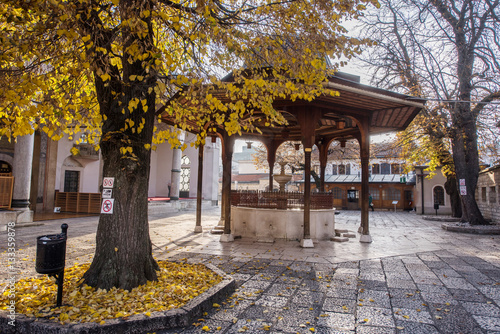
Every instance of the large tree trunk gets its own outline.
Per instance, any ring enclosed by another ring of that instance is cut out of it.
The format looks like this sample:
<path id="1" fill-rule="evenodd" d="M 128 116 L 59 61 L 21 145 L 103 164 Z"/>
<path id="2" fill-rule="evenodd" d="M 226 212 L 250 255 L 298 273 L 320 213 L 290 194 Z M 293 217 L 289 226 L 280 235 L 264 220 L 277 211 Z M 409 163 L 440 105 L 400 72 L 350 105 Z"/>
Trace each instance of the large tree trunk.
<path id="1" fill-rule="evenodd" d="M 475 193 L 479 172 L 479 162 L 477 144 L 476 123 L 471 111 L 457 110 L 454 116 L 454 135 L 452 139 L 453 158 L 456 172 L 456 176 L 460 185 L 460 180 L 465 180 L 466 191 L 466 195 L 461 195 L 462 209 L 462 222 L 467 222 L 473 225 L 483 225 L 488 223 L 483 217 L 475 198 Z"/>
<path id="2" fill-rule="evenodd" d="M 453 176 L 448 176 L 446 181 L 444 185 L 445 187 L 446 193 L 449 195 L 451 204 L 452 216 L 453 217 L 457 218 L 461 218 L 462 216 L 462 211 L 460 195 L 457 186 L 457 181 L 455 177 Z"/>
<path id="3" fill-rule="evenodd" d="M 93 261 L 89 269 L 84 275 L 84 282 L 90 286 L 106 289 L 114 287 L 129 290 L 150 280 L 157 280 L 156 272 L 159 268 L 152 255 L 152 247 L 149 234 L 147 201 L 149 181 L 151 146 L 155 116 L 155 91 L 157 76 L 151 64 L 154 47 L 152 35 L 153 28 L 150 16 L 142 19 L 149 29 L 149 34 L 138 34 L 130 28 L 123 28 L 122 37 L 124 41 L 122 60 L 122 68 L 110 64 L 107 52 L 96 51 L 95 57 L 96 67 L 94 73 L 97 97 L 103 118 L 102 135 L 100 142 L 104 164 L 103 169 L 103 177 L 114 177 L 114 186 L 112 190 L 114 205 L 113 214 L 101 214 L 96 237 L 96 249 Z M 136 0 L 120 1 L 120 14 L 123 21 L 131 18 L 139 18 L 142 10 L 150 8 L 148 1 Z M 97 34 L 91 38 L 102 48 L 111 48 L 104 34 Z M 141 59 L 127 50 L 140 49 L 147 57 Z"/>
<path id="4" fill-rule="evenodd" d="M 152 248 L 149 233 L 147 196 L 149 180 L 150 152 L 143 148 L 137 162 L 123 157 L 114 141 L 102 142 L 101 148 L 104 161 L 104 177 L 115 177 L 115 182 L 113 190 L 114 203 L 113 214 L 101 214 L 96 237 L 96 252 L 91 266 L 84 276 L 85 283 L 91 286 L 107 289 L 114 287 L 118 287 L 129 290 L 150 280 L 155 280 L 158 267 L 152 255 Z M 139 153 L 136 146 L 133 151 Z"/>

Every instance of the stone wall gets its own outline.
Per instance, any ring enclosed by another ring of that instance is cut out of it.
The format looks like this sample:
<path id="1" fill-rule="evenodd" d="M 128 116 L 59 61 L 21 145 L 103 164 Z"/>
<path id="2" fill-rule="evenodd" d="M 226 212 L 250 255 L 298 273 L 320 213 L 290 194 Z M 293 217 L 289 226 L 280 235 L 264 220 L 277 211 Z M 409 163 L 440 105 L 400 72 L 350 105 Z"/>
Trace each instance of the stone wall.
<path id="1" fill-rule="evenodd" d="M 476 192 L 476 200 L 481 211 L 484 217 L 495 222 L 500 223 L 500 165 L 492 167 L 480 172 Z"/>

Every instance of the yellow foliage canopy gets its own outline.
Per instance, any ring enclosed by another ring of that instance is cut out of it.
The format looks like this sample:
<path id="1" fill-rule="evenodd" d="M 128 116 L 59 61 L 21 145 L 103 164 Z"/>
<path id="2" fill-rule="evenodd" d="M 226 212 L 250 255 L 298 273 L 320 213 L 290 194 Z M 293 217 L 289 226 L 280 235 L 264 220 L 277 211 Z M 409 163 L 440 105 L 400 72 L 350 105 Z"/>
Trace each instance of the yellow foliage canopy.
<path id="1" fill-rule="evenodd" d="M 326 92 L 320 84 L 328 73 L 326 57 L 334 61 L 329 70 L 336 70 L 341 64 L 340 57 L 349 58 L 360 51 L 360 46 L 369 42 L 348 37 L 346 29 L 340 24 L 341 20 L 358 18 L 367 3 L 377 4 L 375 0 L 306 0 L 284 1 L 255 0 L 242 2 L 235 1 L 189 0 L 185 1 L 151 0 L 122 1 L 118 0 L 81 0 L 77 1 L 37 0 L 26 2 L 2 0 L 0 4 L 0 41 L 2 48 L 0 55 L 0 136 L 14 137 L 41 130 L 54 139 L 60 139 L 64 133 L 72 134 L 83 129 L 87 134 L 87 140 L 96 144 L 110 132 L 122 134 L 129 140 L 144 131 L 153 132 L 153 124 L 141 115 L 156 113 L 158 107 L 180 92 L 190 100 L 189 106 L 170 103 L 166 113 L 175 116 L 178 128 L 190 130 L 188 122 L 195 120 L 198 128 L 207 128 L 207 124 L 223 124 L 230 135 L 251 128 L 252 117 L 242 121 L 243 115 L 259 110 L 264 113 L 268 124 L 283 123 L 284 119 L 270 106 L 275 98 L 309 99 Z M 157 131 L 153 143 L 140 138 L 140 144 L 149 149 L 153 144 L 169 140 L 174 145 L 179 144 L 169 130 Z M 224 104 L 208 92 L 215 89 L 223 89 L 232 102 Z M 253 69 L 273 66 L 273 72 L 254 71 L 251 77 L 242 75 L 241 68 Z M 222 75 L 234 69 L 234 84 L 221 81 Z M 122 151 L 128 152 L 129 143 L 124 142 Z"/>

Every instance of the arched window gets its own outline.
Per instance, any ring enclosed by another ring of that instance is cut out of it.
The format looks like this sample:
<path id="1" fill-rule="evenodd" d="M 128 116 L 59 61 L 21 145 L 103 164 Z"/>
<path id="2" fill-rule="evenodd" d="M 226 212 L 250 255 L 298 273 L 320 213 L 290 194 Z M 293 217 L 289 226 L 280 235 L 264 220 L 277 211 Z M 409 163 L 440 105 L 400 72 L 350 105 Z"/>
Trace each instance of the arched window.
<path id="1" fill-rule="evenodd" d="M 444 188 L 441 186 L 435 186 L 433 190 L 433 202 L 434 204 L 445 205 L 444 196 Z"/>
<path id="2" fill-rule="evenodd" d="M 401 191 L 395 188 L 387 188 L 383 190 L 382 193 L 383 200 L 398 201 L 402 200 L 401 199 Z"/>
<path id="3" fill-rule="evenodd" d="M 181 160 L 181 170 L 180 191 L 183 192 L 187 192 L 187 194 L 183 194 L 179 196 L 183 197 L 187 197 L 189 196 L 190 184 L 190 160 L 188 156 L 184 155 Z"/>
<path id="4" fill-rule="evenodd" d="M 342 199 L 342 189 L 340 187 L 336 187 L 333 189 L 333 193 L 334 199 Z"/>
<path id="5" fill-rule="evenodd" d="M 10 164 L 4 161 L 1 161 L 0 159 L 0 174 L 8 174 L 12 173 L 12 169 Z"/>

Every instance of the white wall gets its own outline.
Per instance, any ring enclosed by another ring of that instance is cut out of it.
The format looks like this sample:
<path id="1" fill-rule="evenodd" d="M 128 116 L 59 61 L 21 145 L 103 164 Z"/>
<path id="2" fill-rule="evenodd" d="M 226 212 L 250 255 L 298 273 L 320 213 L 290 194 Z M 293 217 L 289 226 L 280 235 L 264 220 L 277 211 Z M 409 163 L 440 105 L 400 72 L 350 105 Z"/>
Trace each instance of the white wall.
<path id="1" fill-rule="evenodd" d="M 80 178 L 79 191 L 95 193 L 99 192 L 99 188 L 101 175 L 101 164 L 100 160 L 79 159 L 72 158 L 71 149 L 76 140 L 70 140 L 66 136 L 57 142 L 57 167 L 55 171 L 55 190 L 64 191 L 64 174 L 66 170 L 80 171 Z M 172 160 L 172 150 L 169 143 L 164 143 L 157 146 L 156 151 L 152 151 L 148 197 L 164 197 L 168 196 L 168 185 L 171 180 Z M 204 199 L 209 200 L 217 200 L 218 196 L 218 186 L 220 155 L 220 140 L 212 144 L 208 138 L 204 153 L 203 184 L 202 191 Z M 189 143 L 195 140 L 195 135 L 186 133 L 186 137 L 185 141 L 189 146 L 182 153 L 182 155 L 187 155 L 190 160 L 191 175 L 190 180 L 190 197 L 196 197 L 197 193 L 198 163 L 198 149 L 190 146 Z"/>
<path id="2" fill-rule="evenodd" d="M 80 171 L 79 190 L 80 192 L 91 193 L 95 193 L 99 192 L 99 185 L 100 165 L 99 160 L 92 160 L 80 159 L 77 161 L 80 165 L 73 164 L 70 166 L 64 166 L 66 159 L 72 157 L 71 149 L 76 141 L 76 139 L 69 140 L 66 134 L 62 139 L 58 141 L 57 156 L 57 163 L 55 185 L 55 190 L 64 191 L 64 179 L 65 171 L 68 170 Z"/>
<path id="3" fill-rule="evenodd" d="M 423 190 L 424 198 L 423 202 L 424 204 L 424 215 L 435 215 L 433 190 L 437 186 L 441 186 L 445 190 L 444 186 L 446 179 L 442 174 L 439 168 L 436 171 L 436 175 L 431 179 L 424 178 L 424 192 Z M 415 195 L 414 200 L 417 214 L 422 214 L 422 188 L 421 177 L 417 176 L 415 188 Z M 450 215 L 452 211 L 451 212 L 450 198 L 444 190 L 444 198 L 445 204 L 444 206 L 440 205 L 438 212 L 438 215 Z M 416 174 L 421 174 L 421 170 L 416 168 Z M 424 174 L 429 174 L 429 171 L 424 171 Z"/>

